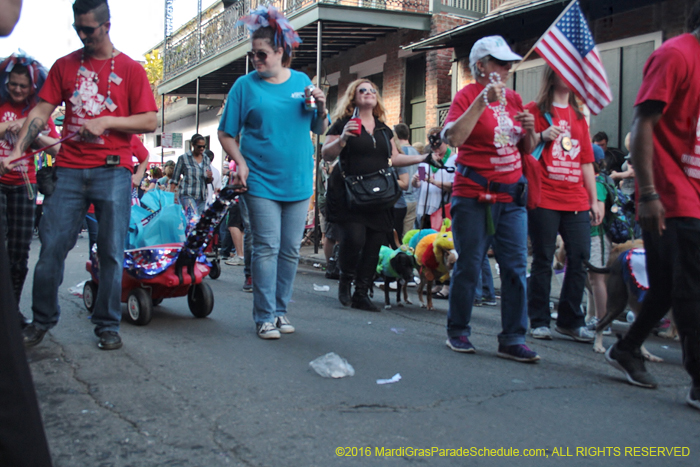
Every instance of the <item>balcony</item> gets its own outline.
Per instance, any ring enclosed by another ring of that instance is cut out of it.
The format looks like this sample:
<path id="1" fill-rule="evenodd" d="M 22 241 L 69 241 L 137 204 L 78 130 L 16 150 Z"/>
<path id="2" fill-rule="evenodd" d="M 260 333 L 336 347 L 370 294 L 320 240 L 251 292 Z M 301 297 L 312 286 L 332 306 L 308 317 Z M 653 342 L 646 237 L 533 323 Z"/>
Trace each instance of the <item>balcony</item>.
<path id="1" fill-rule="evenodd" d="M 272 4 L 285 14 L 302 38 L 303 44 L 295 53 L 295 66 L 309 65 L 316 62 L 317 21 L 324 20 L 322 51 L 326 57 L 371 41 L 399 28 L 429 31 L 431 14 L 442 11 L 477 19 L 489 10 L 489 0 L 257 0 L 240 0 L 215 4 L 203 15 L 199 27 L 196 19 L 166 39 L 164 54 L 164 81 L 161 92 L 192 92 L 191 86 L 184 86 L 192 83 L 191 71 L 205 64 L 210 64 L 193 78 L 213 73 L 226 66 L 228 76 L 244 74 L 245 70 L 244 50 L 236 50 L 248 41 L 248 32 L 244 26 L 234 26 L 238 20 L 262 4 Z"/>

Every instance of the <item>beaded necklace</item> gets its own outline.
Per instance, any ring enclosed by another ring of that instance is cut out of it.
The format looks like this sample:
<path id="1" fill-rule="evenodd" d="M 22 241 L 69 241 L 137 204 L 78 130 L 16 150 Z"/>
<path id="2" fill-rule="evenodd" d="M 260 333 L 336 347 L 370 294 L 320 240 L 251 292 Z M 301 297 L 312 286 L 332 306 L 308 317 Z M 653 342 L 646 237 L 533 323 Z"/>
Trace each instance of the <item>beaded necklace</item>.
<path id="1" fill-rule="evenodd" d="M 96 113 L 95 113 L 88 109 L 85 109 L 87 115 L 91 117 L 98 115 L 106 108 L 112 111 L 117 108 L 111 99 L 111 84 L 113 80 L 115 65 L 115 50 L 113 46 L 111 54 L 110 77 L 107 81 L 107 96 Z M 80 66 L 76 74 L 74 92 L 72 102 L 77 105 L 82 103 L 82 98 L 79 92 L 79 78 L 81 74 L 86 75 L 88 70 L 87 70 L 84 65 L 85 54 L 84 49 L 81 55 Z M 95 72 L 93 68 L 92 72 L 95 73 L 93 80 L 95 84 L 99 83 L 99 72 Z M 105 66 L 103 63 L 103 67 L 100 69 L 100 73 Z M 90 59 L 91 67 L 92 63 Z"/>
<path id="2" fill-rule="evenodd" d="M 507 131 L 508 114 L 506 110 L 506 93 L 505 89 L 500 93 L 498 106 L 496 108 L 492 108 L 488 100 L 488 93 L 490 88 L 494 87 L 495 84 L 501 83 L 501 78 L 499 74 L 493 71 L 489 76 L 489 84 L 484 87 L 483 97 L 486 107 L 493 110 L 499 126 L 503 132 Z"/>

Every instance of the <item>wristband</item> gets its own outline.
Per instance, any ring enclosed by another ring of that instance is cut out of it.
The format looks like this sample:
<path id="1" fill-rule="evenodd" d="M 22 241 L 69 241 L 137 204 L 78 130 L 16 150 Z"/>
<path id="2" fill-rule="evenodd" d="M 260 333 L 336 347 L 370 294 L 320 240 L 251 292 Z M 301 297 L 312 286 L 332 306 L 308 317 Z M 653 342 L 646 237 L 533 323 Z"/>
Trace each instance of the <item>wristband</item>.
<path id="1" fill-rule="evenodd" d="M 660 198 L 659 194 L 655 192 L 651 193 L 640 195 L 638 201 L 640 204 L 652 201 L 659 200 Z"/>
<path id="2" fill-rule="evenodd" d="M 543 136 L 543 132 L 540 132 L 540 136 L 542 144 L 543 143 L 545 143 L 544 137 Z"/>

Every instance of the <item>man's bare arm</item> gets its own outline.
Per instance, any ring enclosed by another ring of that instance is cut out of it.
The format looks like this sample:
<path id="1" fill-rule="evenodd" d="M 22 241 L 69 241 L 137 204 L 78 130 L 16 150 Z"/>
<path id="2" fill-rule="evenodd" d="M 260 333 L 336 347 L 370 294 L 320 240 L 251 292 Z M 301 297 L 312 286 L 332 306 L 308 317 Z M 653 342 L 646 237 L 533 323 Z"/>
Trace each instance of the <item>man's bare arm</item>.
<path id="1" fill-rule="evenodd" d="M 654 128 L 663 114 L 664 103 L 657 101 L 646 101 L 635 107 L 631 128 L 630 151 L 640 197 L 656 193 L 653 176 L 653 165 L 654 147 L 653 140 Z M 665 211 L 659 199 L 646 202 L 639 202 L 638 213 L 641 227 L 645 230 L 661 234 L 665 228 Z"/>

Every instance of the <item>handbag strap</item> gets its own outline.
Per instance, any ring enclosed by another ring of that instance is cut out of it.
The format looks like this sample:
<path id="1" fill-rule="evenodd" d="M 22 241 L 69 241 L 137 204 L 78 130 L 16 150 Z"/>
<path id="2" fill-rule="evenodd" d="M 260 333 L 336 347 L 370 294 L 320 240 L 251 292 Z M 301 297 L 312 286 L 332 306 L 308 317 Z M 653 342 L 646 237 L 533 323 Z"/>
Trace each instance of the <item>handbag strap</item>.
<path id="1" fill-rule="evenodd" d="M 387 144 L 388 158 L 388 167 L 391 168 L 392 166 L 391 157 L 392 153 L 391 144 L 385 130 L 388 128 L 380 129 L 383 135 Z M 345 178 L 345 174 L 342 167 L 341 156 L 339 153 L 338 158 L 338 168 L 343 178 Z"/>

